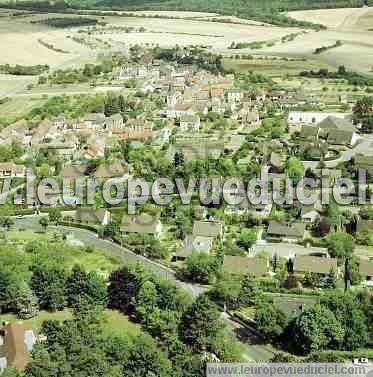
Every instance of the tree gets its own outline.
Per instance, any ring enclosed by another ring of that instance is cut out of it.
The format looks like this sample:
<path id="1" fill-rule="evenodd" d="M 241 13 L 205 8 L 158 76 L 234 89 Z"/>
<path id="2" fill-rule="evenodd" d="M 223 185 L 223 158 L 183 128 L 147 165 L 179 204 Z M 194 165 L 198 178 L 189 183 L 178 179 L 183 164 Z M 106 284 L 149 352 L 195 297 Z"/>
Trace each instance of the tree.
<path id="1" fill-rule="evenodd" d="M 246 275 L 243 279 L 241 283 L 241 287 L 238 299 L 241 306 L 251 306 L 255 305 L 257 297 L 258 297 L 260 293 L 260 289 L 255 281 L 254 277 L 250 275 Z"/>
<path id="2" fill-rule="evenodd" d="M 24 281 L 22 281 L 19 287 L 16 299 L 16 306 L 18 313 L 18 317 L 21 319 L 29 319 L 35 317 L 38 313 L 39 309 L 38 300 L 34 293 L 32 291 L 28 284 Z"/>
<path id="3" fill-rule="evenodd" d="M 118 113 L 121 111 L 118 99 L 119 98 L 111 94 L 110 93 L 107 97 L 105 104 L 105 108 L 104 112 L 107 117 L 111 117 L 110 116 Z"/>
<path id="4" fill-rule="evenodd" d="M 170 363 L 165 356 L 159 349 L 159 348 L 149 336 L 145 335 L 140 335 L 134 339 L 133 345 L 130 349 L 128 358 L 124 363 L 122 371 L 122 377 L 138 377 L 161 376 L 172 376 L 172 368 Z"/>
<path id="5" fill-rule="evenodd" d="M 320 305 L 316 305 L 307 309 L 302 313 L 290 324 L 291 332 L 291 338 L 293 345 L 293 351 L 297 351 L 303 354 L 307 354 L 311 352 L 324 350 L 330 348 L 337 349 L 343 341 L 344 335 L 344 329 L 338 321 L 332 311 Z"/>
<path id="6" fill-rule="evenodd" d="M 185 265 L 183 269 L 183 274 L 187 279 L 191 281 L 196 282 L 203 284 L 207 284 L 212 282 L 216 275 L 218 271 L 219 267 L 217 263 L 216 258 L 205 253 L 194 253 L 185 260 Z"/>
<path id="7" fill-rule="evenodd" d="M 46 217 L 42 217 L 39 221 L 39 223 L 42 227 L 44 232 L 45 232 L 49 223 L 49 221 Z"/>
<path id="8" fill-rule="evenodd" d="M 155 285 L 152 281 L 148 281 L 143 284 L 138 293 L 135 300 L 135 314 L 139 321 L 147 322 L 147 321 L 154 312 L 158 308 L 157 303 L 157 290 Z"/>
<path id="9" fill-rule="evenodd" d="M 13 304 L 14 296 L 14 289 L 13 280 L 10 272 L 6 269 L 0 269 L 0 308 L 1 312 L 7 311 L 12 305 Z"/>
<path id="10" fill-rule="evenodd" d="M 143 282 L 146 278 L 139 268 L 132 268 L 125 266 L 122 269 L 112 272 L 109 279 L 108 294 L 108 304 L 109 308 L 120 310 L 122 313 L 129 314 L 134 310 L 133 301 L 142 286 Z"/>
<path id="11" fill-rule="evenodd" d="M 209 295 L 213 301 L 225 307 L 230 310 L 235 309 L 239 306 L 239 295 L 241 291 L 241 284 L 240 279 L 231 275 L 223 276 L 223 278 L 216 282 Z"/>
<path id="12" fill-rule="evenodd" d="M 333 269 L 332 269 L 326 277 L 325 280 L 324 284 L 325 288 L 330 289 L 335 289 L 336 287 L 337 282 L 337 278 L 336 274 Z"/>
<path id="13" fill-rule="evenodd" d="M 351 280 L 350 271 L 350 263 L 354 250 L 354 241 L 353 237 L 349 234 L 342 232 L 336 232 L 328 235 L 326 239 L 328 247 L 328 250 L 332 257 L 337 257 L 344 260 L 345 269 L 344 273 L 345 289 L 346 291 Z"/>
<path id="14" fill-rule="evenodd" d="M 57 225 L 59 221 L 60 221 L 62 217 L 62 213 L 61 212 L 58 208 L 52 207 L 49 212 L 49 220 Z"/>
<path id="15" fill-rule="evenodd" d="M 220 313 L 217 306 L 205 295 L 201 295 L 197 299 L 184 313 L 181 319 L 179 327 L 179 333 L 182 340 L 193 348 L 196 352 L 200 352 L 204 350 L 209 350 L 214 340 L 218 333 L 224 326 L 220 319 Z"/>
<path id="16" fill-rule="evenodd" d="M 48 265 L 42 264 L 44 265 L 35 265 L 32 270 L 31 287 L 39 301 L 40 308 L 47 310 L 51 310 L 55 311 L 64 309 L 66 302 L 66 293 L 65 289 L 66 279 L 66 275 L 64 269 L 60 266 Z"/>
<path id="17" fill-rule="evenodd" d="M 333 312 L 336 318 L 342 325 L 344 329 L 344 338 L 342 346 L 343 350 L 354 350 L 365 346 L 368 339 L 367 319 L 364 313 L 361 303 L 359 303 L 355 295 L 350 292 L 344 293 L 344 294 L 338 291 L 334 291 L 326 295 L 321 298 L 321 304 Z"/>
<path id="18" fill-rule="evenodd" d="M 253 229 L 243 229 L 237 242 L 237 245 L 242 247 L 247 251 L 254 245 L 257 239 L 257 235 L 255 230 Z"/>
<path id="19" fill-rule="evenodd" d="M 288 176 L 292 179 L 295 184 L 297 183 L 304 177 L 305 173 L 305 168 L 302 162 L 296 158 L 295 157 L 291 157 L 286 161 L 285 170 Z"/>
<path id="20" fill-rule="evenodd" d="M 1 224 L 6 228 L 7 228 L 8 231 L 13 227 L 15 223 L 13 219 L 10 217 L 5 217 L 1 219 Z"/>
<path id="21" fill-rule="evenodd" d="M 255 319 L 258 331 L 264 335 L 266 339 L 272 341 L 276 341 L 280 338 L 283 333 L 287 323 L 287 319 L 285 314 L 280 309 L 276 307 L 272 304 L 265 302 L 261 302 L 256 306 Z"/>

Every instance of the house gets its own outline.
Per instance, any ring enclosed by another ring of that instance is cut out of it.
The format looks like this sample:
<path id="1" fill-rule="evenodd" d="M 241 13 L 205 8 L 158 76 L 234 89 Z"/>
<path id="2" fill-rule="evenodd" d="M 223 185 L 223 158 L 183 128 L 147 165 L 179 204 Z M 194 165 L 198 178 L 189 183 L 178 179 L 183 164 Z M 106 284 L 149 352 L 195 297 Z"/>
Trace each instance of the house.
<path id="1" fill-rule="evenodd" d="M 345 119 L 333 116 L 329 116 L 316 125 L 322 131 L 321 137 L 326 137 L 329 144 L 335 145 L 339 145 L 352 146 L 359 140 L 359 136 L 356 132 L 355 126 L 349 121 Z"/>
<path id="2" fill-rule="evenodd" d="M 268 275 L 270 268 L 268 259 L 260 258 L 251 258 L 243 256 L 235 256 L 225 255 L 223 265 L 223 271 L 227 273 L 243 275 L 252 275 L 256 277 L 262 277 Z"/>
<path id="3" fill-rule="evenodd" d="M 271 167 L 270 172 L 274 173 L 278 173 L 282 171 L 285 158 L 281 154 L 274 152 L 272 152 L 270 156 L 270 165 Z"/>
<path id="4" fill-rule="evenodd" d="M 109 130 L 116 129 L 120 129 L 124 128 L 124 124 L 122 115 L 120 114 L 114 114 L 109 117 L 105 119 L 104 128 L 105 129 Z"/>
<path id="5" fill-rule="evenodd" d="M 123 130 L 119 130 L 119 134 L 125 139 L 132 140 L 145 140 L 153 137 L 153 123 L 141 118 L 131 119 L 127 122 L 125 127 Z"/>
<path id="6" fill-rule="evenodd" d="M 186 101 L 184 102 L 179 102 L 173 106 L 167 108 L 166 114 L 167 118 L 172 119 L 181 118 L 181 116 L 186 115 L 195 115 L 195 112 L 193 108 L 193 102 L 191 101 Z"/>
<path id="7" fill-rule="evenodd" d="M 302 207 L 301 214 L 302 221 L 308 224 L 314 224 L 318 222 L 321 218 L 320 211 L 317 209 L 316 209 L 314 205 L 312 205 L 306 206 L 306 205 Z"/>
<path id="8" fill-rule="evenodd" d="M 195 221 L 193 227 L 193 229 L 192 233 L 194 237 L 199 236 L 211 238 L 216 239 L 223 239 L 224 229 L 223 223 L 219 222 L 220 221 L 208 220 L 202 220 L 200 221 Z"/>
<path id="9" fill-rule="evenodd" d="M 161 221 L 157 218 L 153 216 L 144 213 L 139 215 L 132 215 L 126 216 L 123 220 L 121 227 L 121 232 L 125 234 L 143 234 L 152 235 L 158 239 L 162 232 L 163 227 Z"/>
<path id="10" fill-rule="evenodd" d="M 92 113 L 87 115 L 83 118 L 83 122 L 88 129 L 103 129 L 106 121 L 106 117 L 105 114 L 101 113 Z"/>
<path id="11" fill-rule="evenodd" d="M 244 96 L 244 93 L 240 90 L 242 89 L 235 88 L 231 88 L 233 89 L 229 89 L 226 91 L 227 99 L 229 103 L 236 102 L 241 102 Z"/>
<path id="12" fill-rule="evenodd" d="M 183 131 L 195 131 L 195 132 L 199 131 L 200 127 L 200 117 L 197 115 L 182 115 L 180 119 L 180 129 Z"/>
<path id="13" fill-rule="evenodd" d="M 111 217 L 110 213 L 107 209 L 103 208 L 96 209 L 94 208 L 85 208 L 79 207 L 76 211 L 75 217 L 75 221 L 82 224 L 93 225 L 108 225 L 110 222 Z"/>
<path id="14" fill-rule="evenodd" d="M 272 200 L 268 200 L 266 204 L 262 203 L 255 204 L 251 203 L 247 195 L 243 195 L 243 200 L 239 204 L 235 205 L 228 205 L 225 210 L 224 213 L 228 215 L 235 215 L 242 216 L 248 214 L 250 214 L 257 218 L 265 218 L 269 216 L 272 210 L 273 204 Z"/>
<path id="15" fill-rule="evenodd" d="M 289 126 L 294 126 L 306 124 L 311 125 L 315 125 L 321 122 L 330 116 L 341 119 L 345 119 L 352 115 L 349 113 L 327 112 L 323 112 L 305 111 L 307 112 L 290 111 L 288 115 L 288 122 Z"/>
<path id="16" fill-rule="evenodd" d="M 300 242 L 304 240 L 305 234 L 305 225 L 302 223 L 286 223 L 274 221 L 270 221 L 267 232 L 268 238 L 279 241 L 288 242 Z"/>
<path id="17" fill-rule="evenodd" d="M 260 126 L 261 122 L 260 121 L 259 113 L 256 109 L 252 110 L 244 110 L 244 109 L 239 112 L 239 118 L 241 118 L 241 123 L 243 127 L 241 131 L 252 130 Z"/>
<path id="18" fill-rule="evenodd" d="M 177 249 L 175 256 L 175 260 L 184 260 L 188 257 L 195 253 L 209 253 L 212 247 L 214 239 L 210 237 L 187 235 L 181 247 Z"/>
<path id="19" fill-rule="evenodd" d="M 95 177 L 100 179 L 121 178 L 122 178 L 128 175 L 129 170 L 128 169 L 128 165 L 124 164 L 122 164 L 119 160 L 115 160 L 110 163 L 101 164 L 96 170 L 94 174 Z"/>
<path id="20" fill-rule="evenodd" d="M 373 286 L 373 261 L 371 260 L 359 258 L 359 272 L 361 275 L 363 279 L 365 285 Z"/>
<path id="21" fill-rule="evenodd" d="M 332 270 L 337 276 L 339 272 L 337 263 L 337 259 L 333 258 L 320 257 L 307 255 L 298 255 L 294 257 L 293 266 L 293 271 L 294 273 L 303 275 L 309 273 L 317 274 L 324 277 L 328 275 Z"/>
<path id="22" fill-rule="evenodd" d="M 22 177 L 22 178 L 26 176 L 26 167 L 23 165 L 17 165 L 11 162 L 7 163 L 0 163 L 0 177 L 3 178 L 9 178 Z"/>
<path id="23" fill-rule="evenodd" d="M 31 360 L 31 353 L 37 341 L 37 332 L 33 328 L 20 323 L 4 324 L 0 327 L 0 373 L 8 367 L 13 366 L 19 369 L 24 369 Z"/>
<path id="24" fill-rule="evenodd" d="M 328 116 L 320 122 L 315 125 L 302 125 L 300 131 L 300 137 L 305 138 L 303 139 L 314 141 L 320 139 L 325 139 L 328 143 L 332 145 L 347 146 L 353 146 L 360 138 L 356 131 L 355 126 L 349 121 L 345 119 L 333 116 Z"/>
<path id="25" fill-rule="evenodd" d="M 71 164 L 73 165 L 68 165 L 63 167 L 61 174 L 62 178 L 67 179 L 73 179 L 84 178 L 88 173 L 89 175 L 89 165 L 85 164 Z"/>

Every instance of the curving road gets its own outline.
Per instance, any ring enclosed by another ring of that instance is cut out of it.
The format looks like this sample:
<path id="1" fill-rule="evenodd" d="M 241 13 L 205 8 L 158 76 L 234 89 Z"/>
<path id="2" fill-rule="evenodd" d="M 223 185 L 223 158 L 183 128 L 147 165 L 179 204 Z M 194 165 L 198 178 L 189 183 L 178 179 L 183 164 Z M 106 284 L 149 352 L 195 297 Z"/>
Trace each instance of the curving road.
<path id="1" fill-rule="evenodd" d="M 87 230 L 78 228 L 63 226 L 59 225 L 58 227 L 53 226 L 49 226 L 49 228 L 63 230 L 73 235 L 74 239 L 82 243 L 87 246 L 91 246 L 95 248 L 103 250 L 107 255 L 121 258 L 126 261 L 135 262 L 139 262 L 146 265 L 152 272 L 161 277 L 172 281 L 192 295 L 194 299 L 207 290 L 207 288 L 196 284 L 186 283 L 177 279 L 174 271 L 158 263 L 136 254 L 130 250 L 111 241 L 98 238 L 97 234 Z M 15 222 L 17 229 L 25 229 L 37 231 L 43 230 L 39 223 L 40 218 L 47 215 L 30 216 L 25 216 L 22 218 L 16 218 Z"/>

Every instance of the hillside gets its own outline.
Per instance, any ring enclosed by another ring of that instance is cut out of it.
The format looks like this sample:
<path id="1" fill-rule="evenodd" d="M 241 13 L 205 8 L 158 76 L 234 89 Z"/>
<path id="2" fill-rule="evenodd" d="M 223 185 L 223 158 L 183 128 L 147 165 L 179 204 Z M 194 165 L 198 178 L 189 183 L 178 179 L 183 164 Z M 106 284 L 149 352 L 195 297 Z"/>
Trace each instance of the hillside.
<path id="1" fill-rule="evenodd" d="M 62 10 L 70 8 L 79 9 L 96 9 L 133 11 L 140 10 L 170 10 L 187 11 L 210 12 L 219 13 L 223 15 L 235 16 L 283 26 L 312 26 L 310 23 L 292 19 L 281 13 L 289 11 L 317 9 L 362 7 L 365 4 L 373 5 L 373 0 L 160 0 L 156 1 L 144 0 L 60 0 L 54 1 L 50 0 L 0 0 L 0 3 L 7 4 L 7 6 L 21 9 L 44 10 Z"/>

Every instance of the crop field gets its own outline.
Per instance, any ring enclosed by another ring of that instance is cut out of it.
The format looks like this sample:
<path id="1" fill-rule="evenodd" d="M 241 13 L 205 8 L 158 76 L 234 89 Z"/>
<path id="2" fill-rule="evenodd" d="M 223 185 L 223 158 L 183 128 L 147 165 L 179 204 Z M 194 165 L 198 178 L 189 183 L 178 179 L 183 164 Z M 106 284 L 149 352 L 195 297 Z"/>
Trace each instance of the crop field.
<path id="1" fill-rule="evenodd" d="M 251 71 L 257 73 L 261 73 L 271 77 L 281 77 L 285 75 L 299 75 L 300 72 L 306 70 L 317 70 L 321 68 L 333 68 L 326 64 L 321 64 L 317 61 L 305 59 L 285 59 L 273 57 L 267 59 L 261 58 L 262 59 L 255 58 L 251 60 L 247 59 L 229 59 L 231 58 L 224 59 L 224 67 L 227 69 L 233 69 L 238 72 L 245 73 Z"/>
<path id="2" fill-rule="evenodd" d="M 9 124 L 14 122 L 26 115 L 30 111 L 34 108 L 41 106 L 47 99 L 38 98 L 14 97 L 3 103 L 0 106 L 0 124 Z"/>
<path id="3" fill-rule="evenodd" d="M 106 15 L 98 18 L 107 24 L 105 28 L 88 33 L 78 33 L 87 27 L 57 29 L 38 23 L 30 23 L 49 17 L 67 17 L 61 14 L 33 14 L 14 17 L 10 13 L 0 12 L 0 38 L 2 49 L 0 56 L 0 64 L 20 64 L 24 65 L 49 64 L 52 69 L 81 65 L 94 59 L 98 53 L 110 50 L 103 47 L 105 43 L 116 49 L 137 44 L 152 46 L 170 47 L 176 45 L 203 45 L 216 52 L 229 56 L 235 54 L 254 54 L 250 48 L 234 50 L 228 48 L 233 43 L 271 42 L 259 49 L 261 55 L 297 58 L 306 58 L 312 62 L 312 67 L 323 66 L 337 67 L 343 63 L 349 69 L 365 73 L 371 73 L 373 68 L 373 29 L 373 10 L 369 8 L 345 9 L 292 12 L 288 14 L 296 19 L 322 23 L 330 28 L 321 32 L 311 31 L 301 34 L 302 29 L 269 25 L 234 17 L 220 16 L 213 13 L 189 12 L 137 12 L 138 17 L 130 17 Z M 284 74 L 292 74 L 300 68 L 297 63 L 284 61 L 273 64 L 261 62 L 240 63 L 243 70 L 250 70 L 253 63 L 261 71 L 271 75 Z M 97 46 L 91 47 L 73 40 L 76 36 L 99 40 Z M 312 54 L 318 48 L 335 44 L 340 39 L 342 45 L 317 55 Z M 142 14 L 153 16 L 157 14 L 161 16 L 166 14 L 181 19 L 172 19 L 141 17 Z M 280 39 L 288 34 L 298 34 L 295 39 L 282 43 Z M 0 79 L 0 96 L 7 93 L 7 84 Z M 112 26 L 127 27 L 136 30 L 131 32 L 110 28 Z M 211 21 L 220 18 L 220 22 Z"/>

